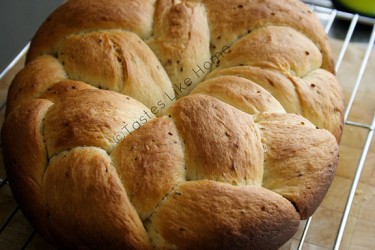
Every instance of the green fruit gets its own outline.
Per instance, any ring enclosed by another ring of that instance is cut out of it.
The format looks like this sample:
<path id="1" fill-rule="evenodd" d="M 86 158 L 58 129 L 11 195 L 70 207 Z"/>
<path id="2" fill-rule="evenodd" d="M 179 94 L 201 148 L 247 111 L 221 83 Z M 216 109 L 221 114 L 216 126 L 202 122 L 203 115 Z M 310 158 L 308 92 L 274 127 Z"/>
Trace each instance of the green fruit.
<path id="1" fill-rule="evenodd" d="M 375 14 L 375 0 L 337 0 L 337 1 L 349 9 L 354 10 L 352 11 L 362 13 L 364 14 L 374 16 Z"/>

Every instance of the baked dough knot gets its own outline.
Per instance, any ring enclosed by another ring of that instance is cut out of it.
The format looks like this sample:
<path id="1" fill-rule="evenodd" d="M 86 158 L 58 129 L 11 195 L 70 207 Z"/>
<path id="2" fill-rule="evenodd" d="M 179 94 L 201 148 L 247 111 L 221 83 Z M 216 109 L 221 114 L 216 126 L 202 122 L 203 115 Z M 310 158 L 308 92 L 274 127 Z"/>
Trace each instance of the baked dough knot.
<path id="1" fill-rule="evenodd" d="M 32 41 L 25 68 L 18 74 L 9 89 L 6 118 L 2 131 L 2 140 L 6 167 L 13 193 L 23 212 L 40 234 L 58 246 L 67 248 L 134 249 L 276 249 L 292 237 L 298 228 L 299 220 L 308 218 L 317 208 L 325 195 L 334 176 L 338 160 L 338 144 L 342 131 L 344 102 L 341 88 L 333 74 L 333 65 L 325 34 L 318 20 L 306 6 L 295 0 L 265 0 L 177 1 L 77 0 L 64 3 L 43 24 Z"/>

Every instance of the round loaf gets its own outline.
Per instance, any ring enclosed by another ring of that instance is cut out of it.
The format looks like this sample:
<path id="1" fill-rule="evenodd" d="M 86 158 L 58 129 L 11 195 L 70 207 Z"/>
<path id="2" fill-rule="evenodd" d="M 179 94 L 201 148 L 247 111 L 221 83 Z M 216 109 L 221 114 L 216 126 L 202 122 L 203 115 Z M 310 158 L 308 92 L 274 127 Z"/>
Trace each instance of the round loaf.
<path id="1" fill-rule="evenodd" d="M 338 144 L 342 133 L 344 102 L 341 88 L 334 75 L 332 61 L 326 35 L 318 20 L 306 6 L 297 0 L 204 0 L 200 1 L 158 0 L 72 0 L 66 2 L 47 18 L 32 40 L 25 67 L 17 75 L 9 89 L 5 121 L 2 130 L 2 141 L 5 164 L 13 193 L 26 217 L 43 237 L 56 246 L 71 249 L 277 249 L 296 233 L 300 220 L 312 215 L 324 197 L 333 179 L 338 161 Z"/>

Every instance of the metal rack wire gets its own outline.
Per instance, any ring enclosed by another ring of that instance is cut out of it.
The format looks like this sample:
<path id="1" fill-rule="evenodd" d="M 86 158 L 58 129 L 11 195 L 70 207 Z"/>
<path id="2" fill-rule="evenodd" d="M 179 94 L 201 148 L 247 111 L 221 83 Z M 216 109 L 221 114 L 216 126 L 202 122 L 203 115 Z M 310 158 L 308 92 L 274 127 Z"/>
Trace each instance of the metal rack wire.
<path id="1" fill-rule="evenodd" d="M 363 168 L 370 146 L 374 134 L 375 124 L 375 113 L 371 123 L 367 124 L 360 123 L 348 120 L 349 115 L 352 109 L 354 101 L 355 100 L 373 48 L 375 39 L 375 19 L 344 12 L 329 8 L 330 1 L 303 1 L 306 3 L 319 15 L 325 15 L 327 19 L 326 20 L 325 29 L 326 33 L 329 33 L 335 20 L 338 19 L 349 21 L 350 25 L 346 33 L 343 45 L 336 61 L 335 69 L 338 73 L 342 63 L 355 29 L 359 23 L 372 26 L 372 31 L 367 43 L 367 47 L 356 81 L 346 108 L 344 116 L 345 126 L 353 126 L 365 129 L 368 131 L 367 135 L 356 170 L 352 183 L 338 230 L 333 249 L 338 250 L 340 246 L 348 219 L 351 207 L 352 207 L 355 194 Z M 301 250 L 305 242 L 305 239 L 312 222 L 312 216 L 306 222 L 297 250 Z M 316 5 L 322 2 L 325 7 Z"/>
<path id="2" fill-rule="evenodd" d="M 375 124 L 375 113 L 372 120 L 369 124 L 365 124 L 349 120 L 348 118 L 353 106 L 355 100 L 373 48 L 375 39 L 375 19 L 365 17 L 332 9 L 329 1 L 305 1 L 316 14 L 321 17 L 322 21 L 325 26 L 325 31 L 329 33 L 334 22 L 339 19 L 348 21 L 350 24 L 346 32 L 344 42 L 342 48 L 336 61 L 336 66 L 335 70 L 339 72 L 342 63 L 348 47 L 351 41 L 354 32 L 358 24 L 363 24 L 373 27 L 367 43 L 366 53 L 364 57 L 355 83 L 349 99 L 345 113 L 345 126 L 352 126 L 367 130 L 367 134 L 358 163 L 356 170 L 347 199 L 344 211 L 342 215 L 333 249 L 339 249 L 352 205 L 355 193 L 370 146 L 374 134 Z M 6 218 L 5 218 L 0 226 L 0 236 L 7 227 L 14 219 L 16 214 L 20 212 L 18 206 L 15 206 Z M 305 223 L 297 249 L 300 250 L 303 248 L 309 229 L 314 221 L 311 216 Z M 0 75 L 1 80 L 8 72 L 20 59 L 28 50 L 29 44 L 28 44 Z M 26 249 L 31 241 L 36 235 L 36 231 L 32 230 L 26 238 L 21 249 Z M 0 190 L 9 185 L 7 177 L 0 176 Z M 4 112 L 6 100 L 0 100 L 0 112 Z M 316 4 L 321 3 L 321 5 Z"/>

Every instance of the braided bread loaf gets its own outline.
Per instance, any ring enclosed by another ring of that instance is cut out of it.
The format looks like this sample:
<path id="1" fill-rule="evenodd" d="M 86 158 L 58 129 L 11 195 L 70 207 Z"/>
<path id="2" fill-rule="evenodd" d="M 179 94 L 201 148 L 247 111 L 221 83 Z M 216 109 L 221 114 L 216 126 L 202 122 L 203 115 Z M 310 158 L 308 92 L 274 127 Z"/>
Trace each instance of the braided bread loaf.
<path id="1" fill-rule="evenodd" d="M 274 249 L 285 243 L 297 230 L 300 219 L 305 219 L 313 213 L 323 198 L 333 178 L 338 160 L 338 143 L 341 136 L 344 104 L 342 91 L 333 74 L 333 65 L 325 34 L 318 20 L 306 6 L 297 0 L 206 0 L 202 1 L 146 0 L 77 0 L 66 2 L 45 21 L 32 41 L 25 68 L 17 75 L 9 90 L 6 117 L 2 132 L 2 140 L 6 167 L 12 190 L 22 210 L 39 233 L 52 243 L 64 248 L 137 249 Z"/>

